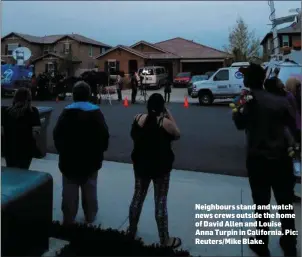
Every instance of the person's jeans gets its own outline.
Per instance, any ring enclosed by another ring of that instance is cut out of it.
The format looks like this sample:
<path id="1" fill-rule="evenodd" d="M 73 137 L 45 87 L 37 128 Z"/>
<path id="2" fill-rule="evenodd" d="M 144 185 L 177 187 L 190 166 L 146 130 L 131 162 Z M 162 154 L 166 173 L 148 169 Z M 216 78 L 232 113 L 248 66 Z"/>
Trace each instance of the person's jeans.
<path id="1" fill-rule="evenodd" d="M 165 102 L 170 102 L 170 93 L 169 92 L 165 92 L 164 98 L 165 100 Z"/>
<path id="2" fill-rule="evenodd" d="M 122 99 L 122 90 L 121 89 L 117 89 L 118 99 L 120 102 Z"/>
<path id="3" fill-rule="evenodd" d="M 131 101 L 133 105 L 136 101 L 137 89 L 132 89 L 131 100 Z"/>
<path id="4" fill-rule="evenodd" d="M 84 184 L 80 184 L 74 181 L 67 178 L 63 175 L 62 205 L 63 219 L 65 224 L 73 223 L 76 217 L 78 211 L 79 201 L 79 189 L 81 189 L 82 206 L 85 216 L 87 223 L 93 222 L 96 216 L 98 210 L 97 189 L 97 182 L 98 172 L 93 173 Z"/>
<path id="5" fill-rule="evenodd" d="M 285 156 L 284 158 L 280 158 L 276 160 L 270 160 L 263 157 L 247 157 L 247 167 L 250 186 L 252 193 L 252 198 L 258 210 L 258 206 L 270 204 L 271 196 L 271 191 L 272 189 L 278 205 L 293 205 L 293 187 L 294 183 L 293 164 L 291 158 Z M 291 218 L 280 218 L 282 231 L 288 230 L 295 230 L 295 219 Z M 264 213 L 269 213 L 269 210 L 259 210 L 254 211 L 262 215 L 262 219 L 257 219 L 258 227 L 259 223 L 269 222 L 270 219 L 263 217 Z M 269 241 L 269 237 L 265 235 L 257 236 L 257 239 L 262 239 L 266 245 Z M 288 210 L 279 210 L 279 214 L 294 214 L 294 209 Z M 287 241 L 290 242 L 295 242 L 296 236 L 286 235 Z M 259 227 L 257 229 L 268 231 L 270 227 Z"/>

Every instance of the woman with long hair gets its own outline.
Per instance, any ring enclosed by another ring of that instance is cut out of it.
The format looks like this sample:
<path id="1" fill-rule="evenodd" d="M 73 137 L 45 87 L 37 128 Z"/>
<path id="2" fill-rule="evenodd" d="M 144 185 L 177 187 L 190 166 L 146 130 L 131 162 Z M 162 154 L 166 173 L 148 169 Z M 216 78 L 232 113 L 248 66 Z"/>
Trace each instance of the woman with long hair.
<path id="1" fill-rule="evenodd" d="M 13 167 L 25 169 L 29 169 L 33 157 L 37 149 L 36 142 L 36 137 L 40 132 L 41 125 L 38 108 L 31 106 L 31 92 L 26 88 L 21 88 L 16 91 L 12 106 L 9 107 L 3 110 L 1 117 L 2 121 L 1 128 L 4 138 L 4 153 L 7 167 Z"/>
<path id="2" fill-rule="evenodd" d="M 135 191 L 129 211 L 129 224 L 128 233 L 135 237 L 142 208 L 151 180 L 153 181 L 155 194 L 155 214 L 159 235 L 161 245 L 169 247 L 175 248 L 181 245 L 181 239 L 176 237 L 170 237 L 168 230 L 167 197 L 169 186 L 170 174 L 174 160 L 174 154 L 171 145 L 171 141 L 180 139 L 180 132 L 172 115 L 165 107 L 164 97 L 161 94 L 155 93 L 150 96 L 147 105 L 148 114 L 139 114 L 135 116 L 134 121 L 132 125 L 131 136 L 134 143 L 134 148 L 131 155 L 133 163 L 135 179 Z"/>

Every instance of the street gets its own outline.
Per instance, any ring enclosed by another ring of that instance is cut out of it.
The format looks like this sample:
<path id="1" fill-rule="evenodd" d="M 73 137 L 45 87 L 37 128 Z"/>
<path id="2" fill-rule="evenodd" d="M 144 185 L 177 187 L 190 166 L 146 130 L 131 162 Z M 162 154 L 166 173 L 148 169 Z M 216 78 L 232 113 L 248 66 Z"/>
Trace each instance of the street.
<path id="1" fill-rule="evenodd" d="M 170 103 L 168 106 L 176 120 L 181 131 L 181 139 L 173 143 L 173 147 L 175 154 L 175 159 L 174 168 L 180 169 L 219 174 L 223 174 L 237 176 L 246 176 L 245 165 L 245 144 L 244 133 L 237 131 L 232 121 L 230 108 L 226 105 L 215 105 L 208 107 L 202 107 L 196 104 L 190 104 L 189 108 L 184 108 L 182 103 Z M 110 132 L 110 139 L 109 148 L 105 155 L 105 160 L 112 161 L 131 163 L 130 155 L 132 150 L 132 142 L 130 136 L 130 131 L 133 118 L 137 113 L 145 112 L 146 109 L 144 104 L 129 105 L 129 107 L 125 108 L 121 102 L 113 101 L 111 106 L 107 103 L 101 104 L 101 109 L 106 119 Z M 51 154 L 56 152 L 52 138 L 52 132 L 56 122 L 62 110 L 71 101 L 53 102 L 45 101 L 43 102 L 34 102 L 34 106 L 46 106 L 54 108 L 48 130 L 48 150 Z M 12 99 L 2 99 L 2 105 L 6 105 L 11 103 Z"/>

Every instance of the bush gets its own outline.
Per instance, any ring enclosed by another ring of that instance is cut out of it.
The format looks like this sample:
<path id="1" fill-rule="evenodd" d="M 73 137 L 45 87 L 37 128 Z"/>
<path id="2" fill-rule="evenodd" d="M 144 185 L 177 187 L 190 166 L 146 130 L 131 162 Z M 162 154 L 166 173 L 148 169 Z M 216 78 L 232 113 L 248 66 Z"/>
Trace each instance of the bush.
<path id="1" fill-rule="evenodd" d="M 145 245 L 141 239 L 134 239 L 129 236 L 123 231 L 108 229 L 104 230 L 99 226 L 95 226 L 80 224 L 79 223 L 67 226 L 62 225 L 57 221 L 53 223 L 51 230 L 51 237 L 62 239 L 70 242 L 70 244 L 64 247 L 61 251 L 57 253 L 57 256 L 190 256 L 189 251 L 175 250 L 157 245 Z"/>

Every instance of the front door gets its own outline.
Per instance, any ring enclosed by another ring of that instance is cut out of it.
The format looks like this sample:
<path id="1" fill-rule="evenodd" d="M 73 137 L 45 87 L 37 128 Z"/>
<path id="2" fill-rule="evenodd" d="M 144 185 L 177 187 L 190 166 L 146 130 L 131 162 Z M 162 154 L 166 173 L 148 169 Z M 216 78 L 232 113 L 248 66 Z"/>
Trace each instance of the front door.
<path id="1" fill-rule="evenodd" d="M 137 60 L 129 60 L 128 66 L 129 70 L 129 74 L 134 73 L 132 72 L 137 72 L 138 70 L 138 65 Z"/>

